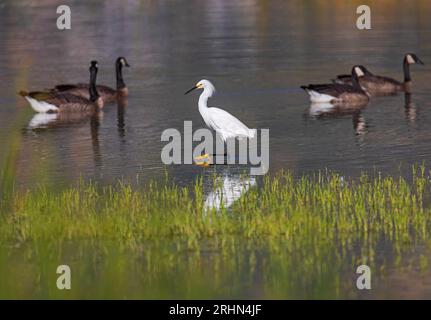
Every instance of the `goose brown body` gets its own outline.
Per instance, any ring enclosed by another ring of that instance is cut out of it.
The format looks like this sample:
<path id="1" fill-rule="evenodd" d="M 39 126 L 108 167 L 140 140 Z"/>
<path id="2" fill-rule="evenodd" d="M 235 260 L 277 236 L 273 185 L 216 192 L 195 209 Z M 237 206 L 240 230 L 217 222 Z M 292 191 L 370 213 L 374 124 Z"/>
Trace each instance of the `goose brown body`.
<path id="1" fill-rule="evenodd" d="M 89 89 L 89 85 L 84 83 L 80 83 L 76 84 L 71 84 L 57 85 L 51 92 L 66 93 L 81 97 L 86 99 L 90 99 Z M 115 101 L 117 97 L 118 93 L 115 89 L 102 85 L 97 85 L 96 87 L 99 94 L 104 103 L 109 103 Z"/>
<path id="2" fill-rule="evenodd" d="M 410 74 L 410 65 L 415 63 L 422 64 L 424 63 L 414 54 L 412 53 L 407 53 L 403 59 L 404 81 L 402 82 L 392 78 L 384 76 L 375 75 L 370 72 L 364 67 L 360 66 L 363 72 L 364 72 L 364 76 L 359 78 L 359 83 L 361 87 L 372 95 L 381 95 L 394 94 L 400 92 L 411 92 L 412 82 Z M 352 85 L 352 79 L 351 75 L 338 75 L 336 79 L 332 80 L 335 83 Z"/>
<path id="3" fill-rule="evenodd" d="M 378 95 L 391 94 L 402 91 L 406 91 L 408 83 L 403 83 L 389 77 L 379 76 L 369 73 L 359 78 L 359 84 L 364 90 L 368 92 L 372 95 Z M 352 79 L 350 75 L 340 75 L 332 82 L 339 84 L 352 85 Z"/>
<path id="4" fill-rule="evenodd" d="M 42 101 L 55 106 L 58 108 L 58 112 L 87 112 L 91 113 L 103 107 L 103 101 L 99 96 L 95 102 L 88 99 L 68 93 L 59 93 L 38 91 L 28 92 L 24 91 L 20 91 L 19 94 L 24 97 L 29 97 L 34 99 L 38 101 Z"/>
<path id="5" fill-rule="evenodd" d="M 368 102 L 369 98 L 368 94 L 359 86 L 358 78 L 362 77 L 364 74 L 358 66 L 354 66 L 352 69 L 352 85 L 346 84 L 335 83 L 323 84 L 310 84 L 307 86 L 300 86 L 309 93 L 311 102 L 319 102 L 342 103 L 352 103 L 359 104 Z"/>
<path id="6" fill-rule="evenodd" d="M 115 64 L 116 69 L 117 89 L 114 89 L 108 86 L 102 85 L 97 85 L 97 90 L 104 103 L 110 103 L 128 96 L 128 89 L 124 82 L 122 75 L 122 68 L 125 66 L 130 67 L 127 61 L 124 57 L 118 57 Z M 51 91 L 54 92 L 68 93 L 88 99 L 90 98 L 89 89 L 89 84 L 85 83 L 78 83 L 76 84 L 61 84 L 54 87 Z"/>
<path id="7" fill-rule="evenodd" d="M 18 93 L 25 98 L 36 112 L 45 113 L 62 113 L 69 112 L 92 113 L 103 107 L 103 101 L 97 92 L 96 81 L 98 68 L 97 65 L 97 61 L 91 61 L 89 70 L 90 72 L 90 83 L 87 90 L 90 99 L 67 92 L 45 91 L 35 91 L 31 92 L 21 91 Z"/>

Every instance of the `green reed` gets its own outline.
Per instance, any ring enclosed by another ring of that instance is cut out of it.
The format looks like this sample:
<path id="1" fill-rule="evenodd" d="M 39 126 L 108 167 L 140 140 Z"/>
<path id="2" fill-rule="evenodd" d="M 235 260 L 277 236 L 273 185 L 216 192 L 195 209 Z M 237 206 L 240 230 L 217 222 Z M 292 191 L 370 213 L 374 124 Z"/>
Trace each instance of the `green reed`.
<path id="1" fill-rule="evenodd" d="M 430 178 L 423 166 L 413 168 L 413 177 L 410 182 L 401 177 L 388 177 L 363 175 L 358 179 L 345 179 L 336 173 L 322 172 L 297 178 L 290 172 L 281 172 L 261 179 L 258 187 L 252 187 L 228 208 L 208 209 L 203 206 L 205 197 L 202 178 L 190 187 L 181 187 L 168 182 L 151 182 L 143 187 L 133 187 L 123 181 L 114 186 L 101 186 L 95 183 L 82 181 L 75 186 L 57 192 L 41 187 L 26 191 L 13 190 L 9 196 L 8 205 L 2 207 L 0 217 L 0 246 L 7 255 L 17 248 L 26 248 L 26 254 L 40 270 L 50 269 L 44 265 L 60 256 L 67 256 L 67 246 L 75 247 L 72 255 L 87 255 L 88 261 L 92 261 L 100 255 L 113 262 L 101 272 L 109 272 L 115 284 L 114 274 L 133 264 L 145 271 L 134 274 L 154 291 L 127 291 L 131 297 L 157 298 L 228 297 L 241 297 L 241 282 L 251 284 L 259 273 L 262 277 L 259 297 L 345 297 L 346 286 L 350 290 L 354 284 L 342 282 L 343 274 L 354 272 L 355 266 L 364 263 L 374 266 L 377 274 L 383 273 L 385 267 L 392 265 L 403 267 L 417 266 L 428 269 L 428 257 L 417 250 L 417 246 L 429 248 L 431 227 Z M 98 297 L 117 297 L 114 290 L 110 294 L 105 292 L 82 290 L 81 295 L 91 292 Z M 0 270 L 11 262 L 0 252 Z M 215 175 L 212 182 L 215 189 L 220 188 L 220 180 Z M 187 287 L 187 291 L 175 292 L 177 286 Z M 116 248 L 118 259 L 112 257 L 112 248 Z M 230 284 L 230 290 L 224 289 L 223 283 Z M 385 244 L 385 253 L 381 252 L 381 244 Z M 53 289 L 54 297 L 62 297 Z"/>
<path id="2" fill-rule="evenodd" d="M 425 168 L 415 169 L 413 181 L 407 181 L 401 177 L 370 177 L 364 174 L 358 180 L 347 180 L 335 173 L 321 173 L 295 179 L 290 172 L 280 172 L 273 176 L 263 178 L 260 187 L 253 187 L 229 208 L 207 210 L 203 205 L 204 197 L 201 178 L 192 187 L 179 187 L 173 184 L 152 182 L 142 188 L 135 188 L 121 181 L 115 186 L 101 186 L 91 182 L 81 182 L 77 185 L 57 192 L 41 187 L 27 191 L 13 191 L 9 198 L 10 204 L 2 209 L 0 220 L 0 241 L 4 243 L 22 242 L 38 240 L 51 241 L 82 239 L 102 239 L 117 240 L 132 246 L 144 240 L 180 238 L 189 240 L 190 244 L 210 237 L 232 235 L 250 238 L 283 237 L 287 241 L 302 242 L 339 240 L 346 245 L 354 238 L 372 242 L 376 235 L 401 243 L 424 240 L 430 236 L 431 206 L 423 200 L 430 195 L 430 177 L 425 175 Z M 217 177 L 215 177 L 214 188 L 218 188 Z"/>

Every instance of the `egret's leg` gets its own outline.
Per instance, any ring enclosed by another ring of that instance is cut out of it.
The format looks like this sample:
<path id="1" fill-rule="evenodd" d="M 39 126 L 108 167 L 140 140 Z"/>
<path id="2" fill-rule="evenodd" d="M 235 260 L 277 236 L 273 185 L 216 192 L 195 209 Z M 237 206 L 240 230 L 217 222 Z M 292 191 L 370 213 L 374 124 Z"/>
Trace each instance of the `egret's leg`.
<path id="1" fill-rule="evenodd" d="M 220 150 L 217 147 L 214 154 L 204 154 L 195 158 L 195 164 L 201 166 L 206 166 L 219 164 L 219 165 L 223 164 L 224 165 L 229 163 L 229 152 L 227 152 L 227 148 L 226 142 L 222 136 L 218 135 L 217 136 L 220 140 L 220 141 L 223 145 L 223 150 L 222 148 L 223 153 L 218 153 L 216 152 Z M 223 156 L 223 163 L 219 163 L 218 158 L 219 157 L 220 157 Z M 213 161 L 210 160 L 212 159 Z"/>

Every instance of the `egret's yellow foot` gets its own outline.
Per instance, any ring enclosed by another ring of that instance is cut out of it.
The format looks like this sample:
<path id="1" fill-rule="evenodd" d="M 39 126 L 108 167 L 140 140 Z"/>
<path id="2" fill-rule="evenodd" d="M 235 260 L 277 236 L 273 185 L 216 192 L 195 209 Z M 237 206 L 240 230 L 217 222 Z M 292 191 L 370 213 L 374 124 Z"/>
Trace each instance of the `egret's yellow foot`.
<path id="1" fill-rule="evenodd" d="M 211 158 L 209 154 L 205 154 L 200 156 L 195 157 L 195 164 L 199 166 L 207 167 L 208 166 L 211 164 Z"/>
<path id="2" fill-rule="evenodd" d="M 208 167 L 210 164 L 207 162 L 196 162 L 194 163 L 198 166 L 204 167 Z"/>

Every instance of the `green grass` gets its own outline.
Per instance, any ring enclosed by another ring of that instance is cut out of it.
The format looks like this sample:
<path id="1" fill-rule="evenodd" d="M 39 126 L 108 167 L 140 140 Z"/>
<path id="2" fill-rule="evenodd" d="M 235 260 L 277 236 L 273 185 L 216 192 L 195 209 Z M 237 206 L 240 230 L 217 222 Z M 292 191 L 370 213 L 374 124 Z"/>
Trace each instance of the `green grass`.
<path id="1" fill-rule="evenodd" d="M 23 242 L 39 240 L 54 241 L 80 239 L 103 239 L 120 241 L 131 246 L 144 240 L 180 238 L 186 239 L 192 244 L 211 237 L 232 235 L 249 238 L 283 237 L 286 241 L 305 242 L 313 240 L 341 240 L 344 244 L 354 239 L 367 239 L 371 241 L 373 235 L 383 236 L 399 244 L 429 238 L 431 206 L 424 206 L 424 199 L 430 195 L 430 180 L 423 168 L 419 173 L 415 172 L 413 181 L 409 182 L 402 178 L 361 176 L 357 181 L 346 181 L 334 172 L 295 179 L 291 173 L 281 172 L 274 176 L 264 178 L 260 188 L 253 187 L 229 208 L 207 211 L 203 206 L 202 180 L 190 188 L 152 182 L 147 187 L 134 189 L 129 185 L 120 182 L 115 186 L 102 187 L 92 183 L 81 182 L 77 185 L 58 192 L 41 187 L 31 191 L 14 191 L 9 200 L 9 205 L 2 209 L 0 220 L 0 241 L 5 242 Z M 214 183 L 216 189 L 218 184 L 216 177 Z"/>
<path id="2" fill-rule="evenodd" d="M 384 279 L 385 269 L 391 267 L 428 269 L 428 256 L 422 253 L 430 246 L 431 216 L 430 196 L 431 179 L 423 167 L 415 167 L 411 182 L 401 178 L 362 175 L 358 180 L 346 180 L 335 173 L 322 173 L 295 178 L 291 173 L 281 172 L 273 176 L 263 178 L 258 187 L 253 187 L 230 207 L 207 211 L 203 206 L 204 198 L 202 182 L 199 178 L 194 186 L 181 188 L 173 184 L 152 182 L 141 188 L 119 183 L 112 188 L 84 182 L 57 192 L 42 187 L 27 191 L 13 191 L 3 203 L 0 218 L 0 243 L 3 249 L 0 259 L 0 267 L 6 275 L 11 255 L 19 252 L 14 270 L 30 273 L 49 274 L 47 264 L 55 264 L 63 259 L 72 259 L 71 263 L 82 262 L 82 286 L 86 283 L 96 260 L 111 261 L 98 274 L 110 273 L 112 291 L 102 291 L 96 276 L 94 290 L 84 289 L 76 291 L 74 297 L 117 297 L 114 287 L 125 286 L 121 294 L 128 297 L 160 298 L 267 297 L 271 298 L 340 297 L 357 296 L 353 282 L 346 281 L 358 265 L 365 263 L 371 266 L 376 277 Z M 142 281 L 142 286 L 137 285 L 114 284 L 119 275 L 128 273 L 123 268 L 136 270 L 132 274 Z M 32 287 L 38 297 L 59 297 L 54 289 L 48 290 L 39 284 Z M 2 297 L 15 297 L 21 295 L 10 288 L 12 292 L 0 291 Z M 34 269 L 24 270 L 20 266 L 26 259 Z M 221 183 L 214 177 L 215 188 Z M 260 291 L 252 295 L 248 290 L 256 290 Z M 140 289 L 153 288 L 151 292 Z"/>

